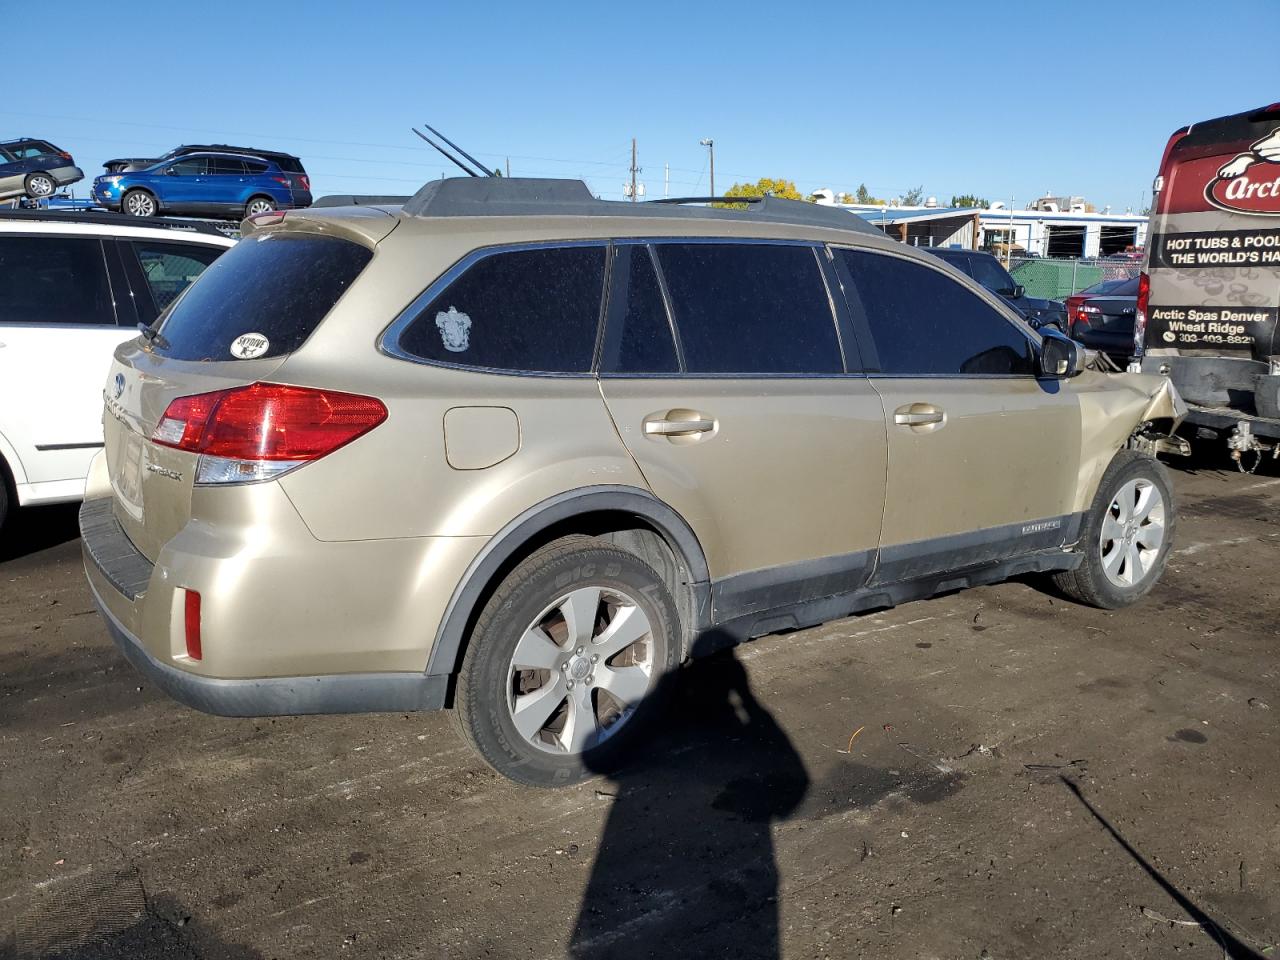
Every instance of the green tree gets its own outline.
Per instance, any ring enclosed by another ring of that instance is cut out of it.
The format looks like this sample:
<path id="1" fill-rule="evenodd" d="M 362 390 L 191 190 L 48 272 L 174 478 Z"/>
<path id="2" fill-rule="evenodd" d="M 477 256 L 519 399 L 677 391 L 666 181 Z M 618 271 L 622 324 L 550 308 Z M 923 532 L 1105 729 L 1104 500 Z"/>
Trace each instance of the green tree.
<path id="1" fill-rule="evenodd" d="M 868 204 L 883 205 L 887 202 L 881 198 L 877 198 L 872 195 L 864 183 L 859 185 L 854 195 L 854 202 L 861 204 Z"/>
<path id="2" fill-rule="evenodd" d="M 901 201 L 904 206 L 912 206 L 920 204 L 924 196 L 923 185 L 920 185 L 905 192 L 902 196 Z"/>
<path id="3" fill-rule="evenodd" d="M 976 208 L 988 208 L 990 205 L 986 199 L 970 194 L 963 194 L 965 195 L 952 196 L 950 205 L 953 207 Z"/>

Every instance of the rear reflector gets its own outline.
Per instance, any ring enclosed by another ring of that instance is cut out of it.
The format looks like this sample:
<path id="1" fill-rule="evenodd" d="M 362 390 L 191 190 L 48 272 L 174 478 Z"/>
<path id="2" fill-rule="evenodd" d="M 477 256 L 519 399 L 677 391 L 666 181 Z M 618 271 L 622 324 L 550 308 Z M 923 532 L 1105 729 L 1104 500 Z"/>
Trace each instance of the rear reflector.
<path id="1" fill-rule="evenodd" d="M 201 627 L 201 598 L 198 592 L 191 590 L 185 590 L 184 607 L 184 621 L 186 653 L 192 660 L 202 660 Z"/>
<path id="2" fill-rule="evenodd" d="M 157 444 L 201 455 L 197 483 L 246 482 L 271 478 L 300 464 L 316 460 L 344 446 L 385 421 L 389 412 L 376 398 L 331 391 L 269 383 L 256 383 L 247 386 L 178 398 L 171 402 L 151 437 Z"/>

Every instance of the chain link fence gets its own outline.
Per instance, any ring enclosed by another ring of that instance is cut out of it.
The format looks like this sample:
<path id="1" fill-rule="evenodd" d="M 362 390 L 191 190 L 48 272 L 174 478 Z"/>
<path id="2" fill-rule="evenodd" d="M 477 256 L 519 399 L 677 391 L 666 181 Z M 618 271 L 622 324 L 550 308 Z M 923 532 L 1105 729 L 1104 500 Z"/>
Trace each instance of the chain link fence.
<path id="1" fill-rule="evenodd" d="M 1140 273 L 1141 261 L 1132 259 L 1058 259 L 1013 257 L 1007 264 L 1009 271 L 1018 283 L 1025 287 L 1026 294 L 1033 297 L 1060 300 L 1104 280 L 1130 279 Z"/>

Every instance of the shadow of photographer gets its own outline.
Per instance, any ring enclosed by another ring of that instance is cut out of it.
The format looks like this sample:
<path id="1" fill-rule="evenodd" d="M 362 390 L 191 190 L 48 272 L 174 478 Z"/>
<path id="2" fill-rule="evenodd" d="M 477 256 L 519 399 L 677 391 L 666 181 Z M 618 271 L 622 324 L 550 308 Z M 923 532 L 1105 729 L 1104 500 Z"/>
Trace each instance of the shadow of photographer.
<path id="1" fill-rule="evenodd" d="M 599 770 L 612 778 L 612 804 L 568 949 L 571 957 L 724 956 L 769 958 L 779 956 L 778 872 L 773 847 L 772 824 L 791 815 L 808 791 L 809 778 L 801 759 L 783 730 L 753 694 L 746 672 L 730 647 L 669 674 L 651 696 L 661 701 L 661 717 L 652 736 L 645 738 L 624 771 Z M 702 637 L 700 642 L 716 645 L 724 638 Z"/>

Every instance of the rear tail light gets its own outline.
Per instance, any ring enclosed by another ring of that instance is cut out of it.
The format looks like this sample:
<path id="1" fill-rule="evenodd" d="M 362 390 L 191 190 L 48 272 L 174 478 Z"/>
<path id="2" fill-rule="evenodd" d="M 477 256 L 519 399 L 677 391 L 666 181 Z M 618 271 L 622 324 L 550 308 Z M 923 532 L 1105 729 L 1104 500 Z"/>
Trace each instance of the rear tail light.
<path id="1" fill-rule="evenodd" d="M 274 177 L 273 175 L 272 179 L 276 182 L 286 187 L 291 187 L 292 185 L 290 179 L 286 177 Z"/>
<path id="2" fill-rule="evenodd" d="M 299 176 L 299 181 L 303 190 L 310 192 L 310 184 L 309 175 L 304 174 Z"/>
<path id="3" fill-rule="evenodd" d="M 70 153 L 63 151 L 59 151 L 58 156 L 62 159 L 69 161 L 73 159 L 72 155 Z"/>
<path id="4" fill-rule="evenodd" d="M 1087 326 L 1093 326 L 1093 321 L 1101 317 L 1102 312 L 1099 308 L 1082 302 L 1075 310 L 1071 318 L 1071 323 Z"/>
<path id="5" fill-rule="evenodd" d="M 248 386 L 178 398 L 171 402 L 151 437 L 158 444 L 200 455 L 196 483 L 240 483 L 271 479 L 301 465 L 324 457 L 381 424 L 388 416 L 387 408 L 376 398 L 324 390 L 258 382 Z"/>
<path id="6" fill-rule="evenodd" d="M 202 660 L 201 621 L 201 597 L 198 592 L 187 589 L 184 592 L 184 624 L 185 646 L 188 657 L 194 660 Z"/>
<path id="7" fill-rule="evenodd" d="M 1141 357 L 1144 351 L 1145 337 L 1145 330 L 1147 322 L 1150 293 L 1150 283 L 1148 274 L 1144 271 L 1139 274 L 1139 280 L 1134 328 L 1134 357 Z"/>

